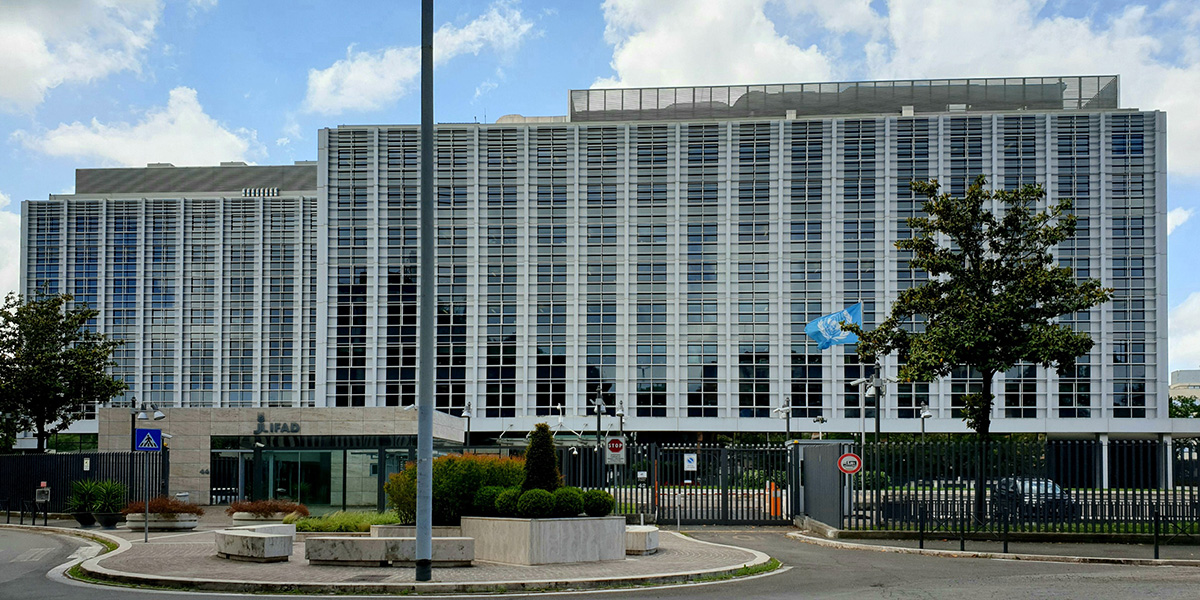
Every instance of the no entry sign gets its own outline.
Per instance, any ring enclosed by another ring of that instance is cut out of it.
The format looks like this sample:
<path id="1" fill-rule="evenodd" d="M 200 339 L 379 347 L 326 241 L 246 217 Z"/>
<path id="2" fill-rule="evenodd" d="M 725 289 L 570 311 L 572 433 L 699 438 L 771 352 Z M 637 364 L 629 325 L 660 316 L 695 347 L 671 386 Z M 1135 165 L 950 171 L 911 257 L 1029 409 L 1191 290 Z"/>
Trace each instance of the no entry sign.
<path id="1" fill-rule="evenodd" d="M 838 458 L 838 467 L 840 471 L 846 474 L 851 475 L 858 473 L 862 468 L 862 460 L 857 454 L 851 453 L 845 453 Z"/>

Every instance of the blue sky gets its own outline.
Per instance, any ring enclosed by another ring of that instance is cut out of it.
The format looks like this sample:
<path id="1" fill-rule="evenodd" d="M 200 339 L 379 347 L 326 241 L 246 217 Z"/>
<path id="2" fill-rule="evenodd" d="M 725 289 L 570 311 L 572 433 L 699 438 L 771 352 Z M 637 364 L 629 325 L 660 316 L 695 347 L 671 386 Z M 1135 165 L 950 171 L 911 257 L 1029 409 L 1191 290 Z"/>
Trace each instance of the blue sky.
<path id="1" fill-rule="evenodd" d="M 1200 252 L 1200 4 L 1173 0 L 1145 3 L 1015 0 L 618 0 L 584 2 L 467 0 L 437 3 L 436 119 L 442 122 L 493 121 L 502 114 L 559 115 L 566 112 L 566 91 L 573 88 L 869 79 L 1114 73 L 1122 76 L 1122 105 L 1168 111 L 1169 291 L 1172 369 L 1200 367 L 1200 270 L 1193 265 Z M 357 2 L 190 0 L 0 0 L 0 275 L 0 291 L 17 287 L 19 201 L 72 190 L 75 168 L 170 162 L 182 166 L 235 160 L 269 165 L 316 158 L 315 130 L 341 124 L 417 122 L 418 116 L 419 1 Z"/>

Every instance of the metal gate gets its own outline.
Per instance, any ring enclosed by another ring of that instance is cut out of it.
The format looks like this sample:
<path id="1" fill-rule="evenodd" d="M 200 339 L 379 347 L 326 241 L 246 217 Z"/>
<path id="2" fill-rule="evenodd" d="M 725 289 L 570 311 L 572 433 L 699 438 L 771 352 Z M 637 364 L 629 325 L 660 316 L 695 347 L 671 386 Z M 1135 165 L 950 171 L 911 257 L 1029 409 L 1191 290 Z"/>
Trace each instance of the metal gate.
<path id="1" fill-rule="evenodd" d="M 253 466 L 252 453 L 248 451 L 232 450 L 212 451 L 210 459 L 210 505 L 225 504 L 240 500 L 247 500 L 252 497 L 253 477 Z"/>
<path id="2" fill-rule="evenodd" d="M 767 525 L 791 523 L 793 502 L 789 493 L 789 465 L 793 464 L 783 446 L 722 447 L 710 445 L 685 445 L 629 444 L 626 465 L 603 466 L 603 453 L 592 447 L 560 448 L 560 461 L 566 483 L 577 487 L 606 489 L 614 495 L 617 514 L 644 514 L 650 520 L 691 524 Z"/>
<path id="3" fill-rule="evenodd" d="M 835 527 L 841 527 L 844 511 L 844 477 L 838 467 L 838 460 L 844 450 L 841 444 L 830 444 L 826 445 L 807 445 L 803 449 L 802 475 L 805 513 L 814 520 Z"/>

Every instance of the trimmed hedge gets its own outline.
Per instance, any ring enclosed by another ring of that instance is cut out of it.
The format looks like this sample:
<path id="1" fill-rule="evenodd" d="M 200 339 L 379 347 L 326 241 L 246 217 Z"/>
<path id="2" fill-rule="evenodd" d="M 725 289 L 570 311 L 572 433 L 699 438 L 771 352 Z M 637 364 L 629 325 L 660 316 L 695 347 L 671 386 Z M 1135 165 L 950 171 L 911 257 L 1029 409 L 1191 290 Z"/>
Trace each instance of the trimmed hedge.
<path id="1" fill-rule="evenodd" d="M 578 488 L 570 487 L 561 487 L 553 492 L 554 512 L 555 517 L 564 518 L 577 517 L 583 510 L 583 494 Z"/>
<path id="2" fill-rule="evenodd" d="M 203 508 L 197 504 L 182 501 L 173 497 L 160 496 L 150 499 L 148 513 L 171 517 L 181 514 L 193 514 L 201 517 L 205 512 Z M 146 512 L 144 501 L 132 501 L 121 512 L 126 515 Z"/>
<path id="3" fill-rule="evenodd" d="M 554 515 L 555 504 L 553 496 L 550 492 L 542 489 L 530 489 L 521 494 L 517 506 L 517 514 L 522 518 L 548 518 Z"/>
<path id="4" fill-rule="evenodd" d="M 474 511 L 470 515 L 477 516 L 497 516 L 496 504 L 496 500 L 499 494 L 506 489 L 500 486 L 485 486 L 476 492 L 474 499 Z"/>
<path id="5" fill-rule="evenodd" d="M 525 456 L 526 460 L 522 485 L 523 490 L 541 489 L 551 493 L 561 486 L 561 476 L 558 465 L 558 455 L 556 451 L 553 435 L 546 423 L 538 423 L 531 433 Z"/>
<path id="6" fill-rule="evenodd" d="M 495 503 L 495 511 L 497 516 L 504 517 L 516 517 L 518 512 L 518 503 L 521 495 L 521 491 L 519 487 L 511 487 L 504 490 L 497 495 Z"/>
<path id="7" fill-rule="evenodd" d="M 524 478 L 524 460 L 517 458 L 505 458 L 492 455 L 446 455 L 433 460 L 433 524 L 438 525 L 459 526 L 461 516 L 475 513 L 475 495 L 481 488 L 492 486 L 509 487 L 520 486 Z M 416 510 L 416 472 L 415 463 L 408 463 L 404 471 L 392 475 L 384 486 L 390 505 L 396 512 L 402 522 L 415 522 Z"/>
<path id="8" fill-rule="evenodd" d="M 615 500 L 611 494 L 603 490 L 594 489 L 586 491 L 583 495 L 583 510 L 588 516 L 595 517 L 601 517 L 606 516 L 611 513 L 615 505 Z"/>

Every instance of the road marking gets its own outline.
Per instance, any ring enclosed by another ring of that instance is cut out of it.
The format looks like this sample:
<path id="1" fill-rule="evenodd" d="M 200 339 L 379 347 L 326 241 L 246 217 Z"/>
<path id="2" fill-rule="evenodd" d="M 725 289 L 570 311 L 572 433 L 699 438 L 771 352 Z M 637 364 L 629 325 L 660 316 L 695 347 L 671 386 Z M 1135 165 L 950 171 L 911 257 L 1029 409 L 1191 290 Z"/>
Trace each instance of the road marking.
<path id="1" fill-rule="evenodd" d="M 48 547 L 46 548 L 32 548 L 18 555 L 9 561 L 13 563 L 18 562 L 37 562 L 42 560 L 56 549 L 53 547 Z"/>
<path id="2" fill-rule="evenodd" d="M 69 561 L 76 561 L 89 559 L 98 555 L 102 548 L 97 545 L 91 545 L 87 546 L 82 546 L 76 549 L 68 558 Z"/>

